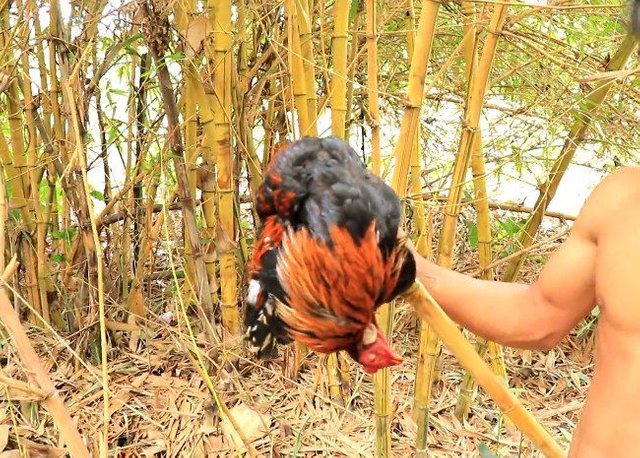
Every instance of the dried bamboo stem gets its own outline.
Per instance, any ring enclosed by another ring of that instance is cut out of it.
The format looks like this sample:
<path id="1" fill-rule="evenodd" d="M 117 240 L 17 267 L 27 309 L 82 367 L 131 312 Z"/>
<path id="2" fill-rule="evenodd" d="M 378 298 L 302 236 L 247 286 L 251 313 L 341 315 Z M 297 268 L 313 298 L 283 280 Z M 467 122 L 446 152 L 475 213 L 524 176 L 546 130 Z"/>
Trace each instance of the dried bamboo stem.
<path id="1" fill-rule="evenodd" d="M 103 400 L 103 429 L 100 444 L 100 455 L 106 458 L 108 450 L 108 437 L 110 416 L 109 411 L 109 392 L 108 388 L 109 380 L 107 365 L 108 344 L 106 334 L 106 327 L 105 323 L 106 315 L 104 291 L 103 253 L 91 201 L 88 174 L 88 166 L 81 133 L 85 129 L 81 126 L 77 108 L 71 90 L 70 81 L 77 81 L 79 67 L 76 67 L 70 80 L 63 81 L 63 90 L 70 108 L 72 117 L 72 126 L 75 137 L 76 155 L 79 159 L 86 202 L 87 216 L 89 220 L 92 240 L 95 251 L 95 258 L 97 295 L 100 329 L 102 390 Z"/>
<path id="2" fill-rule="evenodd" d="M 47 394 L 42 403 L 51 415 L 59 430 L 62 438 L 66 444 L 72 457 L 89 457 L 90 454 L 78 431 L 55 386 L 49 377 L 45 368 L 31 344 L 24 328 L 20 322 L 19 318 L 4 290 L 5 284 L 17 267 L 17 263 L 14 258 L 9 264 L 0 279 L 0 320 L 11 336 L 18 354 L 22 363 L 39 388 Z"/>
<path id="3" fill-rule="evenodd" d="M 505 415 L 510 418 L 519 429 L 525 435 L 548 457 L 566 457 L 565 453 L 549 434 L 524 407 L 521 403 L 493 372 L 490 368 L 475 351 L 472 346 L 464 337 L 458 328 L 444 312 L 422 284 L 416 281 L 410 290 L 404 294 L 404 298 L 413 305 L 417 314 L 423 319 L 427 321 L 442 341 L 452 352 L 463 367 L 473 375 L 479 385 L 483 387 L 496 403 Z"/>

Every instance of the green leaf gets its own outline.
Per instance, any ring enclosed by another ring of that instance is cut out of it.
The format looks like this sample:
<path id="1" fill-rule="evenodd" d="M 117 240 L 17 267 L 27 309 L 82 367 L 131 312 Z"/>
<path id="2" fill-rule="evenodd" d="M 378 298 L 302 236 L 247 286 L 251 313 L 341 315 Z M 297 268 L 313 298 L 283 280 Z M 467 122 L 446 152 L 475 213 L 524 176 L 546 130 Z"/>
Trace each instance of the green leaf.
<path id="1" fill-rule="evenodd" d="M 166 55 L 164 60 L 171 61 L 179 62 L 183 60 L 185 60 L 184 59 L 186 55 L 184 52 L 177 52 L 175 53 Z"/>
<path id="2" fill-rule="evenodd" d="M 352 23 L 356 16 L 357 16 L 360 2 L 360 0 L 352 0 L 350 7 L 349 16 L 349 23 Z"/>
<path id="3" fill-rule="evenodd" d="M 54 263 L 59 264 L 66 262 L 65 256 L 62 254 L 56 254 L 51 257 L 51 261 Z"/>
<path id="4" fill-rule="evenodd" d="M 91 196 L 98 200 L 103 201 L 105 200 L 104 194 L 98 191 L 94 190 L 95 191 L 91 191 L 90 194 Z"/>
<path id="5" fill-rule="evenodd" d="M 65 231 L 54 231 L 51 236 L 55 239 L 61 239 L 66 241 L 70 243 L 72 238 L 76 234 L 77 230 L 77 228 L 73 227 Z"/>
<path id="6" fill-rule="evenodd" d="M 467 227 L 468 235 L 467 235 L 469 243 L 472 248 L 476 248 L 478 245 L 478 229 L 477 224 L 473 223 L 467 223 Z"/>

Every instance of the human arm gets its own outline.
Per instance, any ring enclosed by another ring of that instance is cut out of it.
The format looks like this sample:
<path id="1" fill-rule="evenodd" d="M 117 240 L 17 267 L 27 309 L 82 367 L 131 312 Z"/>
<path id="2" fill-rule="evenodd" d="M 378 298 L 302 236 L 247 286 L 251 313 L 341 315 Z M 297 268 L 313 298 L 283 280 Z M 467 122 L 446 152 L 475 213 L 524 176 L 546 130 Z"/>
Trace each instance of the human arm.
<path id="1" fill-rule="evenodd" d="M 616 203 L 629 185 L 629 172 L 619 171 L 606 178 L 589 197 L 578 217 L 567 240 L 551 257 L 534 284 L 509 283 L 476 279 L 438 266 L 415 254 L 418 278 L 452 319 L 477 334 L 490 340 L 513 347 L 535 349 L 549 349 L 556 345 L 596 304 L 595 279 L 596 255 L 598 239 L 609 227 Z"/>
<path id="2" fill-rule="evenodd" d="M 591 248 L 573 233 L 544 268 L 538 280 L 534 284 L 511 283 L 478 279 L 441 267 L 416 254 L 417 276 L 448 315 L 456 322 L 480 336 L 507 346 L 530 349 L 549 349 L 556 345 L 581 318 L 585 316 L 594 304 L 593 282 L 590 278 L 589 267 L 593 265 L 594 256 L 590 254 Z"/>

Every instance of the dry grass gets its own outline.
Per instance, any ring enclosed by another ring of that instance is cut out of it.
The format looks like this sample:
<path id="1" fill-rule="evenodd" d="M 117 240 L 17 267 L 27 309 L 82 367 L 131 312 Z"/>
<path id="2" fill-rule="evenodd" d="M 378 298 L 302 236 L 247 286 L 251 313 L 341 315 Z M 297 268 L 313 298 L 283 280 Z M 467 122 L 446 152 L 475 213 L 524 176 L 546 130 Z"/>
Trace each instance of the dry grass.
<path id="1" fill-rule="evenodd" d="M 110 456 L 232 456 L 233 452 L 220 424 L 214 403 L 193 361 L 190 340 L 178 325 L 169 325 L 159 318 L 150 320 L 144 325 L 141 347 L 135 353 L 128 349 L 127 333 L 113 332 L 109 366 L 111 394 Z M 373 380 L 354 365 L 352 393 L 346 408 L 334 404 L 328 399 L 323 365 L 315 354 L 308 358 L 299 377 L 294 380 L 285 377 L 282 358 L 260 364 L 242 357 L 237 367 L 218 367 L 219 348 L 201 337 L 198 346 L 210 359 L 209 371 L 228 405 L 233 407 L 241 404 L 265 415 L 269 430 L 253 443 L 266 456 L 374 456 Z M 593 335 L 590 329 L 582 334 L 579 328 L 557 348 L 545 353 L 506 349 L 505 356 L 511 385 L 525 404 L 562 445 L 567 446 L 580 413 L 592 368 Z M 506 432 L 493 402 L 481 391 L 467 421 L 460 423 L 453 414 L 459 384 L 464 372 L 445 348 L 442 360 L 441 378 L 434 386 L 430 432 L 430 451 L 436 456 L 477 456 L 481 443 L 500 456 L 539 456 L 518 432 Z M 99 381 L 99 366 L 80 365 L 57 338 L 33 331 L 30 336 L 85 438 L 97 451 L 97 435 L 102 419 L 102 396 Z M 4 394 L 0 400 L 0 451 L 23 447 L 34 456 L 61 456 L 57 432 L 46 412 L 32 401 L 36 395 L 1 385 Z M 393 414 L 392 423 L 392 451 L 399 456 L 412 456 L 416 427 L 411 415 L 417 344 L 416 322 L 408 306 L 400 303 L 394 328 L 394 343 L 405 358 L 404 364 L 392 372 Z M 28 380 L 9 342 L 0 340 L 0 367 L 4 376 L 19 381 Z M 458 269 L 465 270 L 477 264 L 463 243 L 459 248 Z M 542 264 L 529 260 L 524 269 L 525 282 L 535 277 Z M 250 434 L 256 430 L 243 416 L 237 419 Z M 169 298 L 160 310 L 171 310 L 173 299 Z"/>

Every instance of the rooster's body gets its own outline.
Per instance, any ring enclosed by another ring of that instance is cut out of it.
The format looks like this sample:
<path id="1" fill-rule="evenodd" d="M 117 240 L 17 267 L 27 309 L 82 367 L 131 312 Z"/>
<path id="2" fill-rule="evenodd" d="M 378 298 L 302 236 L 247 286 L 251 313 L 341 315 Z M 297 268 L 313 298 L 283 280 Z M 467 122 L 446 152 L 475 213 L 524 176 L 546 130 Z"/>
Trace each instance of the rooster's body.
<path id="1" fill-rule="evenodd" d="M 392 353 L 386 340 L 376 325 L 374 313 L 377 307 L 393 298 L 412 284 L 415 277 L 415 264 L 411 253 L 397 238 L 400 216 L 400 202 L 394 191 L 380 179 L 366 170 L 356 153 L 347 143 L 334 137 L 324 139 L 307 137 L 295 142 L 274 158 L 257 193 L 256 206 L 261 223 L 250 268 L 245 322 L 248 338 L 260 357 L 274 352 L 277 343 L 288 343 L 295 340 L 305 344 L 312 350 L 327 353 L 343 350 L 362 363 L 367 373 L 397 363 L 401 360 Z"/>

